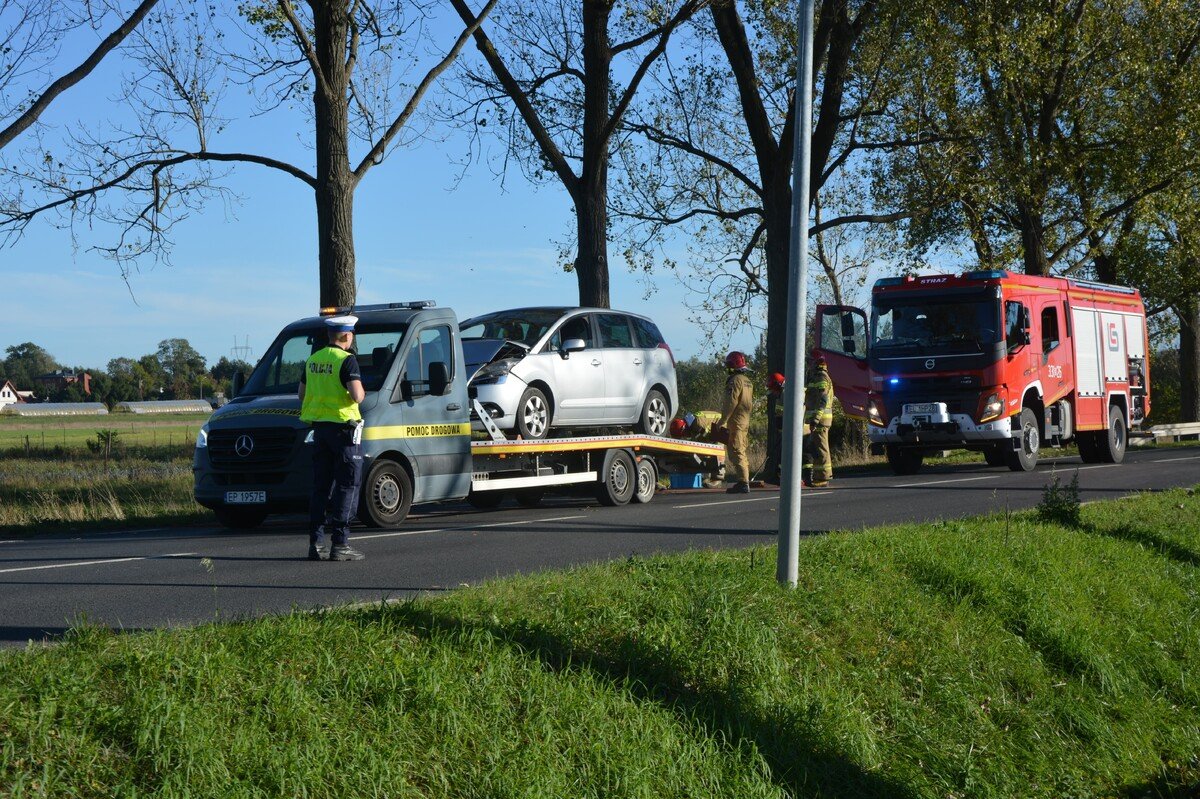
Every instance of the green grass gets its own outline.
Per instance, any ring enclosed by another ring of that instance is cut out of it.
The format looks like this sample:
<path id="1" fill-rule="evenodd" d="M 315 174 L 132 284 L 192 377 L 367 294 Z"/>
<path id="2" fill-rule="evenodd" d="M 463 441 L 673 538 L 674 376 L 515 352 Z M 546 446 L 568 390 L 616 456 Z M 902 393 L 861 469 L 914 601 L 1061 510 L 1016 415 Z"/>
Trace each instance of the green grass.
<path id="1" fill-rule="evenodd" d="M 18 417 L 0 414 L 0 451 L 38 452 L 59 448 L 86 451 L 87 442 L 96 440 L 97 431 L 116 430 L 119 444 L 125 446 L 188 446 L 193 444 L 199 427 L 209 418 L 207 414 L 182 414 L 148 415 L 124 413 L 90 417 Z"/>
<path id="2" fill-rule="evenodd" d="M 803 542 L 797 590 L 777 587 L 771 548 L 644 558 L 496 582 L 435 600 L 124 636 L 83 628 L 62 645 L 0 655 L 0 796 L 95 796 L 732 797 L 1185 797 L 1200 791 L 1200 496 L 1173 491 L 1084 507 L 1077 528 L 1042 524 L 1033 513 L 825 535 Z"/>
<path id="3" fill-rule="evenodd" d="M 195 504 L 192 495 L 191 449 L 177 444 L 172 447 L 125 447 L 106 462 L 103 456 L 69 448 L 26 454 L 22 451 L 0 453 L 0 536 L 23 536 L 85 527 L 87 531 L 212 521 L 212 513 Z"/>

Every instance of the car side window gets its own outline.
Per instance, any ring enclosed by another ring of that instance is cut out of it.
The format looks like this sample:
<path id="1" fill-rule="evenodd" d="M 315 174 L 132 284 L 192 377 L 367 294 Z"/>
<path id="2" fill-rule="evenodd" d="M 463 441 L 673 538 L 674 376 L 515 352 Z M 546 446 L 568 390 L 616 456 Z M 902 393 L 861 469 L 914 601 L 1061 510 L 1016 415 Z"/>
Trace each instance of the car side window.
<path id="1" fill-rule="evenodd" d="M 605 348 L 630 348 L 634 347 L 631 329 L 627 317 L 622 314 L 597 314 L 600 332 L 601 346 Z"/>
<path id="2" fill-rule="evenodd" d="M 550 348 L 555 351 L 561 350 L 563 342 L 572 339 L 579 339 L 583 340 L 587 348 L 594 348 L 594 343 L 589 315 L 581 315 L 572 318 L 563 323 L 550 339 Z"/>
<path id="3" fill-rule="evenodd" d="M 436 362 L 445 362 L 448 374 L 453 375 L 453 354 L 451 332 L 449 326 L 435 326 L 421 329 L 406 356 L 404 378 L 411 384 L 413 396 L 429 393 L 429 365 Z"/>
<path id="4" fill-rule="evenodd" d="M 666 342 L 655 324 L 649 320 L 638 317 L 630 317 L 633 326 L 637 341 L 637 346 L 646 349 L 653 349 Z"/>

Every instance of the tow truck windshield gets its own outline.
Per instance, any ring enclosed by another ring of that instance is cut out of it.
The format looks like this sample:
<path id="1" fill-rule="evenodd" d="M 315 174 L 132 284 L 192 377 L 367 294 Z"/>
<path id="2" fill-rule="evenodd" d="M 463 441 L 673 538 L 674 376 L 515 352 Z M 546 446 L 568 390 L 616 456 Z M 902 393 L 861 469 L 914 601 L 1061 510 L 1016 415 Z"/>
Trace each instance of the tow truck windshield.
<path id="1" fill-rule="evenodd" d="M 328 345 L 328 338 L 324 325 L 309 328 L 287 331 L 276 340 L 254 370 L 239 396 L 261 396 L 295 394 L 298 390 L 300 376 L 310 355 Z M 352 349 L 359 363 L 364 391 L 376 391 L 381 387 L 408 325 L 359 325 L 356 330 Z"/>
<path id="2" fill-rule="evenodd" d="M 954 296 L 933 297 L 925 296 L 875 296 L 871 317 L 871 351 L 876 357 L 889 358 L 969 354 L 983 353 L 1002 338 L 998 301 L 994 297 L 982 298 Z"/>

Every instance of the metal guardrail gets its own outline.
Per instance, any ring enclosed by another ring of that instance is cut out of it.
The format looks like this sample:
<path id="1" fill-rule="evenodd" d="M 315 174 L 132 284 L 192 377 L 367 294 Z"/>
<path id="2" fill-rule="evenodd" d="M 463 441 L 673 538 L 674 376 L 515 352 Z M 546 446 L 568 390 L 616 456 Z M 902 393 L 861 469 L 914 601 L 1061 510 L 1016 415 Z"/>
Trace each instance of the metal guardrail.
<path id="1" fill-rule="evenodd" d="M 1157 440 L 1162 440 L 1173 441 L 1179 438 L 1190 436 L 1200 436 L 1200 422 L 1191 422 L 1187 423 L 1178 423 L 1158 425 L 1151 427 L 1150 431 Z"/>

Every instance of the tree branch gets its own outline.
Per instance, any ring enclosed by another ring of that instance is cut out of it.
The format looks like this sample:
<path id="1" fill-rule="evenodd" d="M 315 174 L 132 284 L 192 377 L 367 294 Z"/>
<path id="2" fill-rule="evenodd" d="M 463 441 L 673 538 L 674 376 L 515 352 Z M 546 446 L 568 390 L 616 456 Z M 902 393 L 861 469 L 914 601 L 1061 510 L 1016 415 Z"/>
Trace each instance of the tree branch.
<path id="1" fill-rule="evenodd" d="M 626 125 L 630 131 L 640 133 L 652 142 L 672 147 L 684 151 L 725 170 L 744 184 L 758 195 L 762 196 L 762 188 L 756 184 L 742 171 L 729 161 L 699 148 L 690 142 L 645 124 Z"/>
<path id="2" fill-rule="evenodd" d="M 2 149 L 37 120 L 55 98 L 90 74 L 105 56 L 114 49 L 129 35 L 156 4 L 159 0 L 144 0 L 125 21 L 99 44 L 96 48 L 78 67 L 54 81 L 32 105 L 12 123 L 0 132 L 0 149 Z"/>
<path id="3" fill-rule="evenodd" d="M 302 24 L 296 16 L 290 0 L 277 0 L 277 4 L 288 20 L 301 51 L 308 62 L 317 84 L 326 97 L 332 98 L 336 96 L 329 84 L 320 65 L 315 49 Z"/>
<path id="4" fill-rule="evenodd" d="M 884 223 L 893 222 L 912 217 L 913 213 L 909 211 L 903 211 L 887 214 L 855 214 L 836 217 L 809 228 L 809 235 L 813 236 L 831 228 L 838 226 L 857 223 Z"/>

